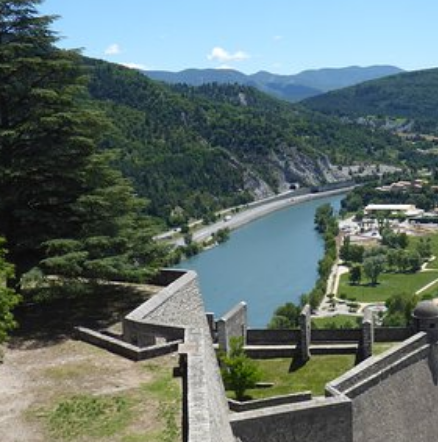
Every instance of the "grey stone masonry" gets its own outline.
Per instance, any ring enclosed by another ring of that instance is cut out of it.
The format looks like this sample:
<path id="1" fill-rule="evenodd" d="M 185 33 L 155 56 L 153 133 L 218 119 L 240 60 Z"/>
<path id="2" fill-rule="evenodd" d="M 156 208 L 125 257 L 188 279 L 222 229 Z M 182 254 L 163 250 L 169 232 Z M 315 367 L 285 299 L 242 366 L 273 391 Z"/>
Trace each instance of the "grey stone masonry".
<path id="1" fill-rule="evenodd" d="M 195 271 L 176 271 L 172 270 L 169 284 L 156 295 L 125 317 L 123 325 L 123 335 L 127 342 L 138 342 L 149 339 L 150 335 L 167 339 L 183 337 L 185 342 L 179 346 L 181 369 L 183 379 L 183 442 L 234 442 L 228 415 L 229 409 L 211 336 L 211 329 L 208 324 Z"/>
<path id="2" fill-rule="evenodd" d="M 352 426 L 351 403 L 347 398 L 337 397 L 335 398 L 319 398 L 301 403 L 277 406 L 233 414 L 230 419 L 234 433 L 242 442 L 352 442 Z"/>
<path id="3" fill-rule="evenodd" d="M 359 352 L 358 356 L 360 362 L 372 356 L 374 339 L 374 332 L 373 315 L 371 310 L 366 309 L 364 313 L 362 324 L 362 332 L 361 341 L 359 347 Z"/>
<path id="4" fill-rule="evenodd" d="M 243 338 L 243 344 L 246 345 L 247 319 L 247 306 L 245 302 L 241 302 L 232 309 L 217 321 L 217 328 L 219 348 L 228 353 L 231 337 L 239 337 Z"/>
<path id="5" fill-rule="evenodd" d="M 311 312 L 310 305 L 308 304 L 304 306 L 304 307 L 300 315 L 299 320 L 300 329 L 301 333 L 299 345 L 299 356 L 302 362 L 307 362 L 310 358 L 311 331 Z"/>

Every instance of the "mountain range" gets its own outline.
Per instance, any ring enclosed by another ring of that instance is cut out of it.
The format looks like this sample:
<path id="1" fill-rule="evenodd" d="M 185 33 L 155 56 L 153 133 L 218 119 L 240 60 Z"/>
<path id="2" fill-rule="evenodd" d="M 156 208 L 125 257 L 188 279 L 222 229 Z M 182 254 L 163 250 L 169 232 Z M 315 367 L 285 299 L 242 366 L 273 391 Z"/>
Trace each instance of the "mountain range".
<path id="1" fill-rule="evenodd" d="M 397 67 L 384 65 L 364 67 L 353 66 L 342 68 L 327 68 L 315 70 L 307 70 L 294 75 L 279 75 L 264 71 L 260 71 L 254 74 L 248 75 L 238 71 L 229 69 L 189 69 L 178 72 L 160 71 L 141 71 L 149 78 L 171 84 L 184 83 L 193 86 L 198 86 L 208 83 L 231 84 L 235 83 L 254 87 L 270 95 L 292 102 L 296 102 L 311 97 L 320 95 L 330 91 L 347 87 L 366 81 L 397 74 L 405 71 Z"/>
<path id="2" fill-rule="evenodd" d="M 332 91 L 327 94 L 305 100 L 303 103 L 307 108 L 332 115 L 357 119 L 366 118 L 369 122 L 372 115 L 374 123 L 378 116 L 386 124 L 385 120 L 389 117 L 395 119 L 412 121 L 414 131 L 419 132 L 438 134 L 438 68 L 411 72 L 407 72 L 394 76 L 366 82 L 341 90 Z"/>
<path id="3" fill-rule="evenodd" d="M 120 154 L 117 165 L 134 184 L 138 194 L 149 199 L 149 213 L 170 220 L 180 213 L 199 218 L 220 208 L 271 195 L 290 188 L 291 184 L 312 185 L 347 180 L 352 177 L 341 167 L 360 161 L 386 162 L 395 160 L 404 143 L 401 139 L 383 131 L 377 133 L 363 126 L 343 123 L 336 118 L 322 115 L 298 105 L 274 98 L 247 85 L 210 83 L 195 87 L 185 84 L 170 85 L 151 80 L 138 71 L 98 60 L 84 59 L 91 73 L 89 89 L 94 105 L 100 108 L 112 122 L 112 129 L 102 141 L 102 148 L 117 148 Z"/>

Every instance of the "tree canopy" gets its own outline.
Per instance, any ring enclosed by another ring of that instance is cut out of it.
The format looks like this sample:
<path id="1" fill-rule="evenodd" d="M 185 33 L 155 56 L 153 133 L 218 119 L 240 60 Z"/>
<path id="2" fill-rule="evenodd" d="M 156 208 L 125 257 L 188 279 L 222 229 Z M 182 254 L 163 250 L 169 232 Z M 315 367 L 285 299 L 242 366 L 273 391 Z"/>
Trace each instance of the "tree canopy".
<path id="1" fill-rule="evenodd" d="M 55 17 L 39 15 L 37 9 L 40 0 L 9 0 L 0 3 L 0 231 L 6 238 L 10 259 L 16 267 L 18 278 L 36 266 L 44 272 L 70 277 L 110 278 L 136 280 L 153 272 L 163 255 L 151 239 L 150 221 L 142 215 L 144 202 L 135 197 L 131 184 L 109 165 L 116 160 L 110 152 L 100 152 L 97 147 L 110 125 L 90 102 L 85 88 L 86 80 L 78 52 L 58 49 L 55 45 L 57 39 L 50 27 Z"/>

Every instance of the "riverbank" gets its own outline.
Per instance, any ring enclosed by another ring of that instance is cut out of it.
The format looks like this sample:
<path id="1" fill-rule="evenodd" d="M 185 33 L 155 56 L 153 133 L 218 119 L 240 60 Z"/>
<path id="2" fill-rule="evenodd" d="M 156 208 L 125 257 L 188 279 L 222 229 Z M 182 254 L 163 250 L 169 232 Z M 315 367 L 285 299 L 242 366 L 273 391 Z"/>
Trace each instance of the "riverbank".
<path id="1" fill-rule="evenodd" d="M 204 242 L 221 229 L 235 230 L 255 220 L 287 207 L 313 200 L 335 195 L 346 193 L 352 190 L 353 186 L 327 191 L 323 191 L 315 193 L 310 193 L 300 194 L 295 191 L 287 191 L 274 196 L 253 202 L 243 206 L 234 207 L 226 209 L 220 212 L 221 220 L 206 226 L 200 220 L 190 224 L 192 236 L 192 240 L 198 243 Z M 182 246 L 185 244 L 179 230 L 172 230 L 156 236 L 155 239 L 167 241 L 176 246 Z"/>
<path id="2" fill-rule="evenodd" d="M 266 199 L 264 203 L 260 201 L 256 201 L 257 207 L 246 206 L 238 212 L 230 215 L 222 220 L 207 226 L 204 226 L 193 232 L 193 241 L 202 242 L 206 240 L 219 230 L 226 228 L 233 230 L 237 229 L 255 220 L 287 207 L 330 196 L 346 193 L 352 190 L 354 186 L 328 191 L 298 195 L 296 197 L 293 191 L 288 191 L 273 198 Z M 183 239 L 179 238 L 173 242 L 178 245 L 183 245 Z"/>

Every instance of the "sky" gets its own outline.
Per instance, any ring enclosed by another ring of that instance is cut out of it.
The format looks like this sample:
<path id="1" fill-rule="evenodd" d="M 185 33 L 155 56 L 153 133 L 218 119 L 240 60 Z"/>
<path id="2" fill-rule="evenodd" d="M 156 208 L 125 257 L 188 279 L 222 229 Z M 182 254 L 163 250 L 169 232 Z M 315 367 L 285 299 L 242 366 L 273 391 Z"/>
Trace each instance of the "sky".
<path id="1" fill-rule="evenodd" d="M 438 0 L 45 0 L 39 8 L 41 13 L 60 15 L 51 28 L 61 36 L 58 46 L 65 48 L 81 48 L 84 55 L 147 70 L 178 71 L 189 68 L 231 68 L 249 74 L 262 70 L 288 75 L 309 69 L 332 67 L 383 65 L 394 65 L 407 70 L 417 70 L 438 66 Z"/>

